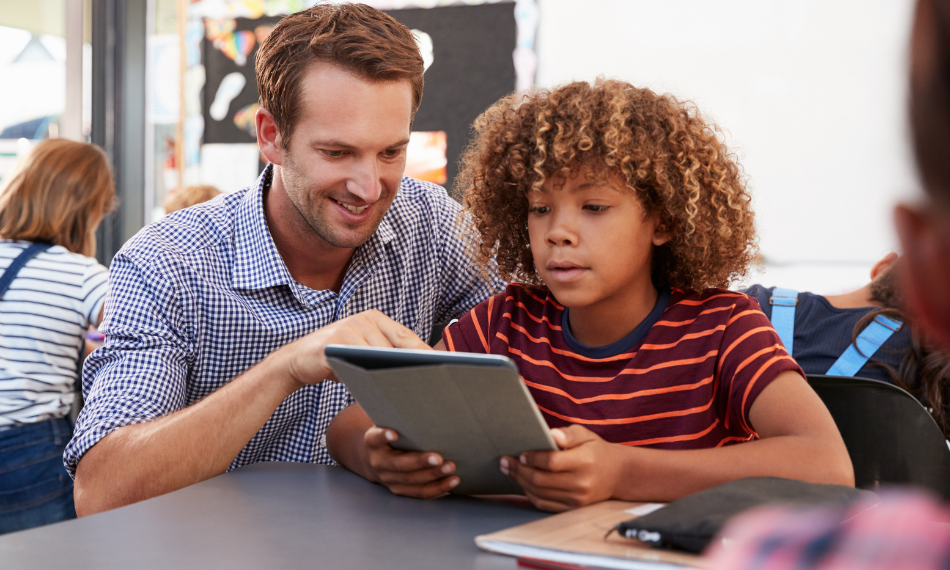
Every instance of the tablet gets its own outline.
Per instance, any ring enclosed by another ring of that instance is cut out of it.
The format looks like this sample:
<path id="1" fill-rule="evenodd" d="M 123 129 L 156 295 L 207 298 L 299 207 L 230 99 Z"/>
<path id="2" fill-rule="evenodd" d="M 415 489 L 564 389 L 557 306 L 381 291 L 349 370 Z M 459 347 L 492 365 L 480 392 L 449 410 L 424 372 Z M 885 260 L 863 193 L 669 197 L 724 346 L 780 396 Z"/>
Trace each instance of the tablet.
<path id="1" fill-rule="evenodd" d="M 461 483 L 451 492 L 461 494 L 523 494 L 520 486 L 499 471 L 499 461 L 502 456 L 517 456 L 522 452 L 534 450 L 557 450 L 556 445 L 542 416 L 520 376 L 514 362 L 504 356 L 421 350 L 409 350 L 329 345 L 324 349 L 330 366 L 375 424 L 395 430 L 400 437 L 392 446 L 403 450 L 436 452 L 454 463 Z"/>

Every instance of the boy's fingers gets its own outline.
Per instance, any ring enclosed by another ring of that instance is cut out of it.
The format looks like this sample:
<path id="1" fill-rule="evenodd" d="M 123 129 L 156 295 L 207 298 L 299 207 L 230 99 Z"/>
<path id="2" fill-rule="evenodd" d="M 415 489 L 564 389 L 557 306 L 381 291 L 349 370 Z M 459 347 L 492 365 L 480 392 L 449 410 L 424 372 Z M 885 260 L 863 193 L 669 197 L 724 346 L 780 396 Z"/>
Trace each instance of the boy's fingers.
<path id="1" fill-rule="evenodd" d="M 552 437 L 562 450 L 574 448 L 599 438 L 596 434 L 588 429 L 580 425 L 574 424 L 565 428 L 556 428 L 551 430 Z"/>
<path id="2" fill-rule="evenodd" d="M 419 486 L 428 484 L 432 482 L 446 478 L 447 474 L 441 470 L 443 466 L 436 468 L 431 468 L 421 469 L 414 471 L 380 471 L 378 475 L 381 483 L 391 488 L 394 486 Z"/>
<path id="3" fill-rule="evenodd" d="M 424 485 L 405 485 L 397 484 L 388 486 L 392 492 L 399 495 L 417 498 L 429 499 L 437 497 L 445 494 L 458 485 L 460 480 L 457 476 L 444 478 Z"/>
<path id="4" fill-rule="evenodd" d="M 364 435 L 364 443 L 371 448 L 377 448 L 387 446 L 398 439 L 398 434 L 393 430 L 374 426 L 368 429 Z"/>

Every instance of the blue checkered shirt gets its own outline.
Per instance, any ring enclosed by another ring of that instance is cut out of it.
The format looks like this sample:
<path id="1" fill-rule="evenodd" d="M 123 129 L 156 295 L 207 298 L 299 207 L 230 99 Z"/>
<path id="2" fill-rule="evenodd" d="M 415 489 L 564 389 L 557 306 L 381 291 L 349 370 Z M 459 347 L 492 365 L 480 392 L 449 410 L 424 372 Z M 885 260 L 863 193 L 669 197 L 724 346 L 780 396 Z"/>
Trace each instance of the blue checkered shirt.
<path id="1" fill-rule="evenodd" d="M 311 289 L 294 281 L 272 240 L 263 211 L 262 188 L 271 179 L 269 166 L 253 187 L 175 213 L 139 231 L 114 258 L 110 270 L 111 288 L 101 329 L 105 336 L 104 346 L 87 358 L 82 375 L 85 404 L 63 458 L 68 471 L 74 475 L 77 462 L 90 447 L 119 427 L 153 420 L 191 405 L 218 389 L 278 348 L 341 318 L 375 308 L 427 339 L 433 323 L 459 317 L 505 285 L 480 278 L 456 227 L 458 205 L 441 187 L 406 177 L 374 236 L 356 250 L 339 292 Z M 325 431 L 331 419 L 354 400 L 340 383 L 326 382 L 298 389 L 281 404 L 268 421 L 234 459 L 229 469 L 260 461 L 290 461 L 333 464 L 325 445 Z"/>

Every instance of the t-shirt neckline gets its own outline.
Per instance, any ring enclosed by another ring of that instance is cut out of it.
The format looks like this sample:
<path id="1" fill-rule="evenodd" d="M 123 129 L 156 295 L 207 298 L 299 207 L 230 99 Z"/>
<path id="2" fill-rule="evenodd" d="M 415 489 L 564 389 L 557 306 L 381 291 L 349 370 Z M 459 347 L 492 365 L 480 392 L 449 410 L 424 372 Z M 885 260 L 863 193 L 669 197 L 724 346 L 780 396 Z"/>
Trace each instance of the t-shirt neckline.
<path id="1" fill-rule="evenodd" d="M 644 339 L 647 333 L 659 319 L 668 306 L 671 295 L 671 289 L 665 288 L 660 291 L 654 307 L 645 319 L 631 332 L 623 338 L 608 345 L 597 347 L 592 347 L 582 344 L 574 338 L 570 330 L 569 321 L 569 308 L 565 307 L 562 316 L 562 330 L 565 341 L 573 351 L 585 357 L 597 359 L 608 358 L 628 351 Z"/>

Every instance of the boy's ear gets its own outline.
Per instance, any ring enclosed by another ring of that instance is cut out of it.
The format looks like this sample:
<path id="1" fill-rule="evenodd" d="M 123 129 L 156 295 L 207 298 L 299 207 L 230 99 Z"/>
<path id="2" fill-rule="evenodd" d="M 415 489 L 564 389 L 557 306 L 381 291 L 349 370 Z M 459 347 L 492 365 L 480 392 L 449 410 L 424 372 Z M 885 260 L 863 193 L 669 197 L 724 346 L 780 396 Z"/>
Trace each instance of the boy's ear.
<path id="1" fill-rule="evenodd" d="M 652 242 L 654 246 L 660 246 L 670 241 L 671 237 L 665 225 L 661 223 L 657 223 L 655 228 L 653 237 Z"/>
<path id="2" fill-rule="evenodd" d="M 273 115 L 267 110 L 262 107 L 257 110 L 255 117 L 255 124 L 259 148 L 261 152 L 268 161 L 276 165 L 281 165 L 284 150 L 280 133 Z"/>
<path id="3" fill-rule="evenodd" d="M 950 239 L 946 228 L 940 227 L 939 216 L 911 206 L 899 205 L 895 210 L 895 224 L 904 251 L 901 267 L 901 278 L 906 300 L 919 325 L 935 340 L 950 348 L 950 297 L 947 293 L 950 289 Z"/>

